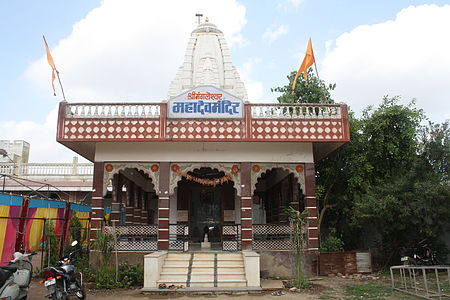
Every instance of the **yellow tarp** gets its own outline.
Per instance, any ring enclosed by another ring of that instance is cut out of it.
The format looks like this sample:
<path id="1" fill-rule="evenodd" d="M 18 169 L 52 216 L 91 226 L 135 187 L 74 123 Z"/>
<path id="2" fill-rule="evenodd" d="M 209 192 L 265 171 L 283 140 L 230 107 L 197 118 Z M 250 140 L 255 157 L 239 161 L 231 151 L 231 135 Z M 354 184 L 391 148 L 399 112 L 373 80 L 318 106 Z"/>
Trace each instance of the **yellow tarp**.
<path id="1" fill-rule="evenodd" d="M 28 233 L 27 233 L 29 240 L 28 246 L 30 251 L 38 251 L 40 243 L 42 239 L 43 232 L 44 222 L 43 220 L 33 220 Z M 57 218 L 57 214 L 58 208 L 37 208 L 35 215 L 32 217 L 36 218 L 55 219 Z"/>

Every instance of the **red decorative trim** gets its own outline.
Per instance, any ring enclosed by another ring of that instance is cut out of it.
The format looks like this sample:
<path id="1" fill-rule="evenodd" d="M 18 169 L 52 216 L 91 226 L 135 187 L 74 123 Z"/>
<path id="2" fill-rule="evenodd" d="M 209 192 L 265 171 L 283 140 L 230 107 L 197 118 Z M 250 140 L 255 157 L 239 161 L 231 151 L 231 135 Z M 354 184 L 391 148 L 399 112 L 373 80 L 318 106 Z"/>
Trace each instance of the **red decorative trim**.
<path id="1" fill-rule="evenodd" d="M 296 168 L 296 170 L 298 173 L 302 173 L 304 170 L 304 166 L 302 165 L 297 165 Z"/>
<path id="2" fill-rule="evenodd" d="M 260 171 L 261 169 L 259 165 L 256 164 L 252 166 L 252 171 L 256 173 Z"/>

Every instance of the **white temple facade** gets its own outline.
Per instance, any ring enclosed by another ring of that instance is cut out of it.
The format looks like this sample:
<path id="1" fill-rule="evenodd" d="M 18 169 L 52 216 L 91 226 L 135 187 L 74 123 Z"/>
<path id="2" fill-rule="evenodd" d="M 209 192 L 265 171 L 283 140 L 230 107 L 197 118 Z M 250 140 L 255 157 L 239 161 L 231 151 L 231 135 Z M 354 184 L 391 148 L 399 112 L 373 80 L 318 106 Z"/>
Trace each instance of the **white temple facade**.
<path id="1" fill-rule="evenodd" d="M 186 51 L 185 59 L 170 86 L 167 100 L 160 103 L 149 102 L 129 103 L 60 103 L 58 119 L 57 141 L 94 163 L 93 178 L 91 237 L 95 238 L 99 232 L 115 232 L 117 236 L 116 251 L 146 254 L 145 288 L 153 289 L 164 283 L 192 287 L 259 287 L 259 270 L 270 276 L 291 276 L 294 271 L 293 261 L 294 247 L 292 227 L 284 210 L 289 207 L 307 212 L 308 220 L 305 230 L 305 266 L 312 274 L 316 270 L 319 247 L 318 201 L 315 195 L 315 163 L 350 140 L 347 106 L 343 104 L 255 104 L 248 101 L 247 92 L 232 61 L 222 32 L 214 25 L 208 22 L 200 24 L 192 33 Z M 229 274 L 220 269 L 221 260 L 233 261 L 237 273 Z M 208 274 L 196 274 L 196 261 L 209 260 Z M 171 268 L 171 262 L 184 260 L 185 266 L 175 272 Z M 103 217 L 106 210 L 111 210 L 110 224 Z M 207 239 L 211 253 L 202 254 Z"/>

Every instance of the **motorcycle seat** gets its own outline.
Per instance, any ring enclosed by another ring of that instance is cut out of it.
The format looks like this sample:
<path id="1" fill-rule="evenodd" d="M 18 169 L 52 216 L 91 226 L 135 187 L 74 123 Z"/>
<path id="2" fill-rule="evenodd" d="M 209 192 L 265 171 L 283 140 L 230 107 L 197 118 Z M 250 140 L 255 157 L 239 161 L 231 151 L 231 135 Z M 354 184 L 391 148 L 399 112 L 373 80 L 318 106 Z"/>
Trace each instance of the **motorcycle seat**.
<path id="1" fill-rule="evenodd" d="M 3 287 L 8 278 L 12 276 L 13 272 L 8 270 L 4 269 L 4 267 L 0 267 L 0 287 Z"/>
<path id="2" fill-rule="evenodd" d="M 13 266 L 5 265 L 7 266 L 0 266 L 1 269 L 12 272 L 13 273 L 17 271 L 17 267 Z"/>

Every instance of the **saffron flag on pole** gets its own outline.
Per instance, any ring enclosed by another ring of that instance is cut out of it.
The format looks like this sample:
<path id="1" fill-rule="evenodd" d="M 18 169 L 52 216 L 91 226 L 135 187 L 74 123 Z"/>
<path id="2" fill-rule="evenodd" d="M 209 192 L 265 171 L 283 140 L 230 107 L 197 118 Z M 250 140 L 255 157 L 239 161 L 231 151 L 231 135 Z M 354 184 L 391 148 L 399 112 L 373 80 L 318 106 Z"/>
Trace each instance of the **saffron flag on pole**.
<path id="1" fill-rule="evenodd" d="M 46 49 L 47 60 L 52 69 L 52 86 L 54 94 L 55 97 L 56 95 L 54 83 L 54 82 L 56 78 L 55 72 L 57 72 L 55 64 L 52 56 L 50 52 L 50 50 L 46 41 L 45 36 L 43 36 L 44 41 Z"/>
<path id="2" fill-rule="evenodd" d="M 310 66 L 314 63 L 315 63 L 315 59 L 313 50 L 312 46 L 311 37 L 308 42 L 307 48 L 306 51 L 305 56 L 295 77 L 292 86 L 292 94 L 294 94 L 295 89 L 298 76 L 302 73 L 303 73 L 304 80 L 305 78 L 306 80 L 308 75 L 307 71 Z"/>

